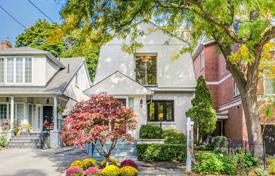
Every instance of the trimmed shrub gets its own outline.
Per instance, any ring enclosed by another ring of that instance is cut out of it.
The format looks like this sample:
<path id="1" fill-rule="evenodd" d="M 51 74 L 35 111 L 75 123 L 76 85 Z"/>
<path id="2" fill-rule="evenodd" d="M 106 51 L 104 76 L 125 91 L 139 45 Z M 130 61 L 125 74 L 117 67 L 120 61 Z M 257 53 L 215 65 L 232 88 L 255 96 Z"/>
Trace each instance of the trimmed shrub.
<path id="1" fill-rule="evenodd" d="M 109 158 L 109 165 L 119 166 L 118 165 L 118 161 L 113 158 Z M 104 167 L 106 166 L 106 160 L 105 159 L 101 162 L 101 166 Z"/>
<path id="2" fill-rule="evenodd" d="M 117 166 L 113 165 L 108 165 L 110 166 L 106 166 L 102 171 L 101 174 L 104 176 L 119 176 L 120 172 L 120 170 Z"/>
<path id="3" fill-rule="evenodd" d="M 127 159 L 123 161 L 122 161 L 120 165 L 120 167 L 128 166 L 135 167 L 133 168 L 138 169 L 138 167 L 136 163 L 132 160 L 128 159 Z"/>
<path id="4" fill-rule="evenodd" d="M 69 167 L 66 172 L 66 176 L 84 176 L 83 170 L 79 167 Z"/>
<path id="5" fill-rule="evenodd" d="M 7 140 L 8 139 L 4 136 L 0 136 L 0 148 L 4 148 L 6 144 Z"/>
<path id="6" fill-rule="evenodd" d="M 268 173 L 272 175 L 274 174 L 275 176 L 275 158 L 268 158 L 267 162 L 268 164 Z"/>
<path id="7" fill-rule="evenodd" d="M 140 133 L 139 134 L 141 139 L 162 139 L 162 134 L 163 130 L 160 127 L 160 126 L 149 124 L 145 125 L 142 125 L 140 129 Z"/>
<path id="8" fill-rule="evenodd" d="M 218 175 L 223 174 L 232 175 L 236 172 L 234 166 L 233 162 L 231 161 L 230 157 L 226 156 L 226 155 L 209 152 L 200 152 L 198 155 L 197 160 L 197 164 L 193 167 L 194 172 L 206 175 L 207 174 L 211 174 Z"/>
<path id="9" fill-rule="evenodd" d="M 87 169 L 90 167 L 93 167 L 97 165 L 97 161 L 95 159 L 91 158 L 87 158 L 83 160 L 82 161 L 82 169 L 86 170 Z"/>
<path id="10" fill-rule="evenodd" d="M 173 161 L 171 160 L 184 161 L 186 158 L 186 145 L 184 144 L 137 144 L 137 151 L 138 157 L 140 160 L 149 161 Z"/>
<path id="11" fill-rule="evenodd" d="M 212 139 L 212 143 L 215 149 L 216 148 L 228 148 L 228 139 L 224 136 L 217 136 L 213 138 Z"/>
<path id="12" fill-rule="evenodd" d="M 162 137 L 165 141 L 165 143 L 170 144 L 184 144 L 185 142 L 186 137 L 185 137 L 184 133 L 181 132 L 176 129 L 166 129 L 164 130 L 163 131 Z"/>
<path id="13" fill-rule="evenodd" d="M 138 174 L 138 172 L 136 168 L 129 166 L 125 166 L 121 168 L 120 169 L 120 176 L 137 176 Z"/>
<path id="14" fill-rule="evenodd" d="M 82 161 L 78 160 L 73 161 L 70 165 L 70 167 L 77 167 L 82 168 Z"/>
<path id="15" fill-rule="evenodd" d="M 88 169 L 84 171 L 85 176 L 95 176 L 100 175 L 101 170 L 95 167 L 89 167 Z"/>

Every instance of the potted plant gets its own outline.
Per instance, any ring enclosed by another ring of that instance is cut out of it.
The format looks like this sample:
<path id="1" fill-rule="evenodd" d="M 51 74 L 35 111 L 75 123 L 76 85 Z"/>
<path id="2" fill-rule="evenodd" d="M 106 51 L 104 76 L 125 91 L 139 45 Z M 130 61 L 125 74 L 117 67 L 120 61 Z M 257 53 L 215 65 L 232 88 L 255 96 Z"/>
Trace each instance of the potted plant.
<path id="1" fill-rule="evenodd" d="M 31 128 L 30 124 L 22 124 L 21 127 L 22 130 L 20 130 L 24 133 L 29 133 L 31 129 Z"/>

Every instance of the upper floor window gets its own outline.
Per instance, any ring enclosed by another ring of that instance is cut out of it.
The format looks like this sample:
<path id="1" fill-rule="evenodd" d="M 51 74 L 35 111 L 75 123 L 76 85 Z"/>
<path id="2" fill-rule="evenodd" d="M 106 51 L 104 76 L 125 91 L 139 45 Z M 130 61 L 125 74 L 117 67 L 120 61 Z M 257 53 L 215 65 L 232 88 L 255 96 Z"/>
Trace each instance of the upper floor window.
<path id="1" fill-rule="evenodd" d="M 200 55 L 200 69 L 203 69 L 205 66 L 205 61 L 204 54 L 203 51 Z"/>
<path id="2" fill-rule="evenodd" d="M 31 83 L 32 81 L 32 58 L 28 57 L 8 57 L 6 58 L 0 58 L 0 83 Z"/>
<path id="3" fill-rule="evenodd" d="M 236 82 L 234 82 L 234 95 L 236 96 L 240 95 L 240 92 L 237 86 Z"/>
<path id="4" fill-rule="evenodd" d="M 275 79 L 273 78 L 274 79 L 266 77 L 265 80 L 265 86 L 264 84 L 265 88 L 265 93 L 264 91 L 265 95 L 274 95 L 275 93 Z"/>
<path id="5" fill-rule="evenodd" d="M 157 83 L 157 79 L 156 75 L 157 71 L 157 63 L 156 65 L 157 58 L 156 54 L 137 54 L 135 55 L 136 59 L 136 81 L 141 84 L 144 85 L 156 85 Z"/>

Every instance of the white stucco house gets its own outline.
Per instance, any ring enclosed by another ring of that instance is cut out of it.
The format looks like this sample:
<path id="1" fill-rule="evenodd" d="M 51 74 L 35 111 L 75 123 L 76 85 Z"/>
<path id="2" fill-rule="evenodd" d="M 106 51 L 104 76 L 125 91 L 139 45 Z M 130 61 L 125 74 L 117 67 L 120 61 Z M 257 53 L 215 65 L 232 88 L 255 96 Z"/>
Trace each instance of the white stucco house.
<path id="1" fill-rule="evenodd" d="M 55 57 L 47 51 L 26 47 L 18 48 L 7 48 L 0 48 L 0 120 L 9 119 L 11 126 L 16 121 L 22 124 L 31 124 L 31 133 L 40 133 L 46 130 L 51 131 L 50 135 L 51 147 L 58 147 L 58 132 L 61 125 L 61 115 L 69 112 L 75 103 L 88 98 L 83 94 L 83 90 L 85 90 L 91 86 L 90 78 L 87 70 L 87 66 L 84 58 L 70 58 L 60 59 Z"/>
<path id="2" fill-rule="evenodd" d="M 166 33 L 160 29 L 155 25 L 151 23 L 142 23 L 137 26 L 141 30 L 146 34 L 135 39 L 144 46 L 130 54 L 121 49 L 123 44 L 130 44 L 130 38 L 123 39 L 116 37 L 106 44 L 101 47 L 99 59 L 96 72 L 95 81 L 91 87 L 84 91 L 86 95 L 91 96 L 103 92 L 113 96 L 119 99 L 127 106 L 134 110 L 138 117 L 138 128 L 132 133 L 138 139 L 139 129 L 142 124 L 152 123 L 157 124 L 161 123 L 164 128 L 175 128 L 183 132 L 186 132 L 186 118 L 185 113 L 191 106 L 191 100 L 193 96 L 196 84 L 195 72 L 193 66 L 192 57 L 190 53 L 182 53 L 179 58 L 175 59 L 175 55 L 183 48 L 188 46 L 185 42 Z"/>

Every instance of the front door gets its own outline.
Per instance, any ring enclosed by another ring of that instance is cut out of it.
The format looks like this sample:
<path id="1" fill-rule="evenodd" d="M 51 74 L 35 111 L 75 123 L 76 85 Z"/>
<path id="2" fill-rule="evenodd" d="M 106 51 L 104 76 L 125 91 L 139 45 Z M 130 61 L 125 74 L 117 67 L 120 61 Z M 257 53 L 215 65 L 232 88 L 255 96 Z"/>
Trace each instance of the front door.
<path id="1" fill-rule="evenodd" d="M 53 107 L 51 106 L 43 106 L 43 130 L 48 131 L 53 129 Z"/>

